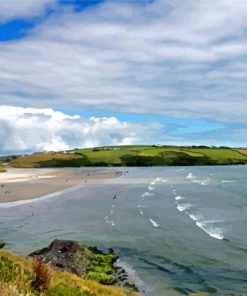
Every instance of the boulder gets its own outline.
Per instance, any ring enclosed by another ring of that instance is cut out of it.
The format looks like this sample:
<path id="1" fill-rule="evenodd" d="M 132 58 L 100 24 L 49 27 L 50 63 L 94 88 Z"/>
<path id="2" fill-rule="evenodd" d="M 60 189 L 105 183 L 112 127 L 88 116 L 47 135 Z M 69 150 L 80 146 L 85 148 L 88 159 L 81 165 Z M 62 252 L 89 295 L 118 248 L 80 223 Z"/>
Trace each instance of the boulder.
<path id="1" fill-rule="evenodd" d="M 95 280 L 102 284 L 111 285 L 115 285 L 127 287 L 131 290 L 138 291 L 135 285 L 129 282 L 127 272 L 115 264 L 118 258 L 113 249 L 109 249 L 108 252 L 103 252 L 96 247 L 88 247 L 80 242 L 68 240 L 54 240 L 49 246 L 40 250 L 31 253 L 29 256 L 34 257 L 41 257 L 43 261 L 57 271 L 65 271 L 76 275 L 80 277 Z"/>

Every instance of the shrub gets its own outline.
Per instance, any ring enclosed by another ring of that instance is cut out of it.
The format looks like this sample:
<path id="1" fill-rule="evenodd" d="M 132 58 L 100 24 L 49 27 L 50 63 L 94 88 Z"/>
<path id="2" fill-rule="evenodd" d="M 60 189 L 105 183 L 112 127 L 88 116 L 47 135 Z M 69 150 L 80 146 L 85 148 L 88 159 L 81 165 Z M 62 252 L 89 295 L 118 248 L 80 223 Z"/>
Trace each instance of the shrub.
<path id="1" fill-rule="evenodd" d="M 47 289 L 49 287 L 51 279 L 51 271 L 48 266 L 44 263 L 42 258 L 40 257 L 38 257 L 34 259 L 33 264 L 33 271 L 35 278 L 32 284 L 33 288 L 38 291 L 43 291 Z"/>

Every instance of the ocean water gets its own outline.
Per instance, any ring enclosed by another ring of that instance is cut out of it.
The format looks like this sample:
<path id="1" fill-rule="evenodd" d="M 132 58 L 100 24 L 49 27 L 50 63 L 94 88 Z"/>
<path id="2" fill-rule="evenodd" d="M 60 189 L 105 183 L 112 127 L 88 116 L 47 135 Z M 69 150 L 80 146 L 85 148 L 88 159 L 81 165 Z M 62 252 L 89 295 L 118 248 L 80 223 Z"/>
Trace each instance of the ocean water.
<path id="1" fill-rule="evenodd" d="M 210 295 L 247 295 L 247 166 L 207 166 L 203 167 L 165 167 L 143 168 L 121 168 L 123 176 L 96 184 L 83 185 L 26 204 L 0 204 L 0 240 L 8 243 L 8 249 L 25 254 L 48 245 L 54 238 L 79 240 L 91 245 L 96 245 L 104 249 L 113 247 L 120 256 L 120 261 L 128 270 L 132 279 L 137 283 L 144 295 L 156 296 L 167 295 L 185 295 L 191 292 L 204 292 Z"/>

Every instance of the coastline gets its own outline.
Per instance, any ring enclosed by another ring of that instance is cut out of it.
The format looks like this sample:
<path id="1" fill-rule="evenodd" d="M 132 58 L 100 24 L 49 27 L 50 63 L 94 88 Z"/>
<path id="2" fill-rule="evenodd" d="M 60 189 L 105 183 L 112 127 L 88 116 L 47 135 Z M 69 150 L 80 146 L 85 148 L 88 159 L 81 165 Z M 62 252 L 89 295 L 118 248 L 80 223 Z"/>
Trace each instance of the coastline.
<path id="1" fill-rule="evenodd" d="M 51 195 L 59 195 L 66 189 L 93 183 L 101 182 L 107 179 L 116 177 L 116 172 L 104 170 L 99 168 L 98 170 L 91 170 L 87 168 L 65 168 L 53 169 L 48 168 L 46 169 L 40 168 L 24 169 L 11 169 L 0 175 L 0 205 L 12 203 L 17 205 L 21 202 L 36 199 L 47 198 Z"/>

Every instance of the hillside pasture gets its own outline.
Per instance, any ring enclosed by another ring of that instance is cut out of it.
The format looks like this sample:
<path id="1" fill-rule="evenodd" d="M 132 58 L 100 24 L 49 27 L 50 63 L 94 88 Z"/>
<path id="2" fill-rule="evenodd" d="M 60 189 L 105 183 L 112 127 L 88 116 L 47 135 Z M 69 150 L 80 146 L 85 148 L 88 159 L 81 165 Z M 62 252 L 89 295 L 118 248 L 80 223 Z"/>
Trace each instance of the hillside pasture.
<path id="1" fill-rule="evenodd" d="M 132 145 L 128 146 L 108 146 L 80 149 L 75 149 L 74 151 L 60 152 L 37 153 L 30 155 L 17 157 L 9 162 L 10 166 L 18 168 L 49 167 L 69 167 L 92 166 L 143 166 L 166 165 L 216 165 L 239 164 L 243 164 L 247 163 L 247 149 L 237 149 L 194 146 L 190 147 L 143 145 Z"/>

